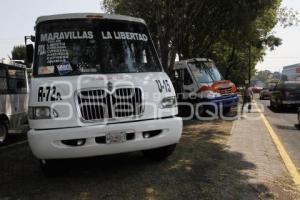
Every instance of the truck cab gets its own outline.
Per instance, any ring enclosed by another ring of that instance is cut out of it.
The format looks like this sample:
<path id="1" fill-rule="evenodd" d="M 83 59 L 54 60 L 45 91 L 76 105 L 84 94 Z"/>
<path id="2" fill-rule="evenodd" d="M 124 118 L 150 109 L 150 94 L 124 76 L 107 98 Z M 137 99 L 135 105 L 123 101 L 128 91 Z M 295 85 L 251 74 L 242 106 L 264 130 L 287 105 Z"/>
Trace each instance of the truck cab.
<path id="1" fill-rule="evenodd" d="M 204 58 L 197 58 L 193 59 L 183 60 L 175 63 L 173 74 L 174 74 L 173 82 L 177 93 L 177 98 L 179 102 L 190 102 L 194 104 L 200 103 L 204 105 L 199 107 L 201 107 L 203 112 L 208 106 L 213 104 L 222 109 L 224 114 L 230 111 L 231 107 L 237 105 L 238 102 L 237 89 L 234 83 L 229 80 L 225 80 L 220 73 L 213 60 L 208 59 Z"/>
<path id="2" fill-rule="evenodd" d="M 33 65 L 33 77 L 31 81 L 31 93 L 29 103 L 29 118 L 30 130 L 28 134 L 28 139 L 32 152 L 41 162 L 42 169 L 47 172 L 54 161 L 62 159 L 87 157 L 138 151 L 143 151 L 144 155 L 152 159 L 164 159 L 172 153 L 181 136 L 182 128 L 182 119 L 176 116 L 178 112 L 175 91 L 169 77 L 163 70 L 146 25 L 142 19 L 125 16 L 91 13 L 76 13 L 38 17 L 36 24 L 36 35 L 31 37 L 35 43 Z M 29 52 L 32 47 L 28 43 L 27 48 Z"/>

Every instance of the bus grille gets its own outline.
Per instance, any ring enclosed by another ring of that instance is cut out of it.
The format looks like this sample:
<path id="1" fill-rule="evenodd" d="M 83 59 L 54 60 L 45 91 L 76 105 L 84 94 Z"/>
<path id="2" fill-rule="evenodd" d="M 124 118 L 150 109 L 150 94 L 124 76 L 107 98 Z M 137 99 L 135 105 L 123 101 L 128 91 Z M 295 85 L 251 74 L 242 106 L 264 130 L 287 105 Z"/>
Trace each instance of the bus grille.
<path id="1" fill-rule="evenodd" d="M 143 106 L 142 93 L 141 89 L 137 88 L 117 88 L 112 94 L 103 89 L 85 90 L 80 91 L 77 98 L 79 107 L 81 115 L 83 121 L 102 121 L 110 119 L 131 117 L 135 117 L 140 116 L 143 112 Z"/>
<path id="2" fill-rule="evenodd" d="M 226 88 L 219 89 L 219 93 L 223 96 L 229 95 L 232 94 L 232 88 L 230 87 Z"/>

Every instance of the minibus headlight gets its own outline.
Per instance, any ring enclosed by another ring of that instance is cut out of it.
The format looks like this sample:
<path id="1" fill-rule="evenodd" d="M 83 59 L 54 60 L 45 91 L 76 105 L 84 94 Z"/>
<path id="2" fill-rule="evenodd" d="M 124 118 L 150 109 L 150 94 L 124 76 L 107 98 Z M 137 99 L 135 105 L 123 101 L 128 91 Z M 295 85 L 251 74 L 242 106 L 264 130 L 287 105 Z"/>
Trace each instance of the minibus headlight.
<path id="1" fill-rule="evenodd" d="M 28 114 L 30 119 L 49 119 L 58 117 L 58 113 L 53 109 L 52 109 L 49 107 L 30 107 L 29 110 Z"/>
<path id="2" fill-rule="evenodd" d="M 220 95 L 222 94 L 211 92 L 209 92 L 207 95 L 207 99 L 214 99 L 222 96 Z"/>
<path id="3" fill-rule="evenodd" d="M 177 104 L 176 97 L 174 96 L 170 97 L 167 97 L 163 98 L 162 102 L 161 103 L 162 108 L 171 108 L 176 106 Z"/>

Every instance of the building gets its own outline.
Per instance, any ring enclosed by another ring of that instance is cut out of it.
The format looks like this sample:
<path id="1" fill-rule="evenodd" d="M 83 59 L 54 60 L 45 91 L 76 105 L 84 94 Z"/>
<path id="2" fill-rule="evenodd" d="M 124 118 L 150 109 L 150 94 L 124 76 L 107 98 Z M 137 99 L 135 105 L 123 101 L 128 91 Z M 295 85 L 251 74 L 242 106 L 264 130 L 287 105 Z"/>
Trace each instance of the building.
<path id="1" fill-rule="evenodd" d="M 284 81 L 292 81 L 299 80 L 300 82 L 300 63 L 298 64 L 296 64 L 288 66 L 283 67 L 282 75 L 281 79 Z"/>

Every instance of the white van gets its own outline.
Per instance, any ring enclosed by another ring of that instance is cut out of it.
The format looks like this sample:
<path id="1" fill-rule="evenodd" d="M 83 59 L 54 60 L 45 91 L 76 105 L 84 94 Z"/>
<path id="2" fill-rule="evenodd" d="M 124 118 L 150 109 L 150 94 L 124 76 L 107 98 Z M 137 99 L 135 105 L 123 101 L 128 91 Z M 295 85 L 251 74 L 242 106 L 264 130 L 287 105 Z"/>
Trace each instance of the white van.
<path id="1" fill-rule="evenodd" d="M 300 64 L 296 64 L 292 65 L 283 67 L 281 78 L 282 81 L 300 81 Z"/>
<path id="2" fill-rule="evenodd" d="M 31 129 L 28 133 L 29 144 L 34 155 L 41 160 L 44 171 L 49 169 L 55 159 L 60 159 L 86 157 L 143 150 L 144 155 L 154 159 L 164 159 L 172 153 L 181 136 L 182 128 L 182 119 L 176 116 L 178 112 L 175 91 L 169 77 L 163 70 L 150 36 L 146 27 L 144 20 L 125 16 L 87 13 L 80 14 L 65 14 L 39 17 L 36 22 L 36 37 L 31 37 L 35 42 L 35 46 L 31 86 L 29 123 Z M 27 45 L 29 55 L 33 46 Z"/>
<path id="3" fill-rule="evenodd" d="M 0 144 L 3 144 L 6 140 L 9 132 L 14 132 L 22 130 L 21 127 L 27 120 L 28 104 L 28 81 L 26 69 L 26 65 L 10 60 L 0 60 Z"/>
<path id="4" fill-rule="evenodd" d="M 215 64 L 213 60 L 205 58 L 192 58 L 194 59 L 183 60 L 176 62 L 173 71 L 174 69 L 174 85 L 177 93 L 178 101 L 183 102 L 189 102 L 195 105 L 202 104 L 203 106 L 199 107 L 200 112 L 213 108 L 218 110 L 222 109 L 222 113 L 225 114 L 229 112 L 233 106 L 236 106 L 238 102 L 237 89 L 234 83 L 229 80 L 225 80 L 222 76 Z"/>

